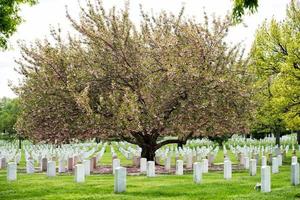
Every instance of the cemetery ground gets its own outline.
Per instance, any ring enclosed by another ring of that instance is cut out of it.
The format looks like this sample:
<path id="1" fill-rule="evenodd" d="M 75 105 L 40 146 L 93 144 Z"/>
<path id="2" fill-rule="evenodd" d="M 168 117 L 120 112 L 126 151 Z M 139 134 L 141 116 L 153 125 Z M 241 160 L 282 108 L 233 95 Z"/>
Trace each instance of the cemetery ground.
<path id="1" fill-rule="evenodd" d="M 194 184 L 192 171 L 188 172 L 184 172 L 184 176 L 178 176 L 174 174 L 159 174 L 155 177 L 150 178 L 144 175 L 127 175 L 127 187 L 125 193 L 115 194 L 113 190 L 114 186 L 114 177 L 110 174 L 91 174 L 91 176 L 87 176 L 84 183 L 75 183 L 73 173 L 58 174 L 54 177 L 47 177 L 45 173 L 26 174 L 24 152 L 18 167 L 17 181 L 7 182 L 6 177 L 6 170 L 0 169 L 0 199 L 92 199 L 188 199 L 273 199 L 300 199 L 300 186 L 292 186 L 290 179 L 290 171 L 291 153 L 289 152 L 285 158 L 282 167 L 280 167 L 280 173 L 276 174 L 271 174 L 271 185 L 272 191 L 269 193 L 262 193 L 254 188 L 256 183 L 260 182 L 260 166 L 257 167 L 257 176 L 249 176 L 249 170 L 234 171 L 231 180 L 225 180 L 223 177 L 223 171 L 213 171 L 203 174 L 203 179 L 201 184 Z M 102 158 L 98 165 L 107 165 L 111 164 L 110 149 L 108 145 Z M 121 165 L 126 167 L 132 165 L 132 161 L 127 159 L 117 150 L 116 152 L 121 160 Z M 216 156 L 215 164 L 223 164 L 223 152 L 221 149 Z M 233 155 L 229 153 L 230 158 L 234 164 L 238 162 Z M 174 160 L 171 167 L 175 166 Z M 298 151 L 298 157 L 300 156 Z"/>

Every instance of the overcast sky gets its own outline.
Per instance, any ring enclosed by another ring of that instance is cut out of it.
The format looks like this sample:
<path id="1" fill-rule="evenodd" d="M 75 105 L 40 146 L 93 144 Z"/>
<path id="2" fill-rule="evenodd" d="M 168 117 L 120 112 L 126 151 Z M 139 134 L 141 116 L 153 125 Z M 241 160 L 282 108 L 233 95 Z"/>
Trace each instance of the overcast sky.
<path id="1" fill-rule="evenodd" d="M 0 52 L 0 97 L 15 97 L 15 94 L 9 89 L 8 82 L 10 81 L 15 84 L 19 82 L 20 77 L 13 69 L 18 67 L 13 61 L 19 57 L 19 50 L 17 44 L 17 40 L 23 40 L 28 43 L 37 39 L 42 39 L 48 35 L 50 25 L 55 27 L 59 25 L 65 31 L 72 31 L 69 23 L 65 16 L 67 6 L 72 16 L 77 17 L 79 13 L 79 6 L 78 1 L 83 5 L 86 0 L 39 0 L 38 4 L 32 7 L 26 6 L 22 6 L 21 15 L 25 21 L 19 26 L 18 30 L 9 41 L 11 47 L 8 51 Z M 139 5 L 141 4 L 146 11 L 157 13 L 163 9 L 174 13 L 178 13 L 183 5 L 186 7 L 185 16 L 194 16 L 199 20 L 203 20 L 203 10 L 205 10 L 209 15 L 224 16 L 231 11 L 232 5 L 232 0 L 130 0 L 130 16 L 136 23 L 140 19 Z M 250 48 L 257 28 L 265 19 L 269 20 L 273 17 L 280 21 L 285 17 L 286 7 L 290 0 L 259 0 L 259 8 L 256 14 L 245 17 L 244 24 L 246 25 L 240 25 L 231 29 L 227 38 L 228 42 L 235 43 L 242 42 L 247 52 Z M 104 5 L 107 10 L 114 5 L 120 8 L 124 6 L 124 0 L 104 0 Z"/>

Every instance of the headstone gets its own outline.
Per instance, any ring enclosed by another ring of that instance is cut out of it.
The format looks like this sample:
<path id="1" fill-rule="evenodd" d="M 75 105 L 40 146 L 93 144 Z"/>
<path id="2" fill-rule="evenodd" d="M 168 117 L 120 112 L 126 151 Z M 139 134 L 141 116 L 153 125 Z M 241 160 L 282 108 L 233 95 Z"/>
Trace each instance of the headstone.
<path id="1" fill-rule="evenodd" d="M 6 164 L 7 166 L 6 159 L 7 158 L 3 157 L 1 159 L 1 164 L 0 162 L 1 166 L 0 169 L 5 169 L 7 167 Z"/>
<path id="2" fill-rule="evenodd" d="M 90 160 L 90 171 L 93 172 L 94 170 L 94 159 L 92 157 Z"/>
<path id="3" fill-rule="evenodd" d="M 215 158 L 214 155 L 213 156 L 210 152 L 208 155 L 208 162 L 209 166 L 212 166 Z"/>
<path id="4" fill-rule="evenodd" d="M 176 163 L 176 170 L 175 174 L 178 175 L 183 175 L 183 160 L 177 160 Z"/>
<path id="5" fill-rule="evenodd" d="M 278 173 L 279 173 L 279 169 L 277 157 L 273 157 L 272 160 L 272 172 L 273 174 Z"/>
<path id="6" fill-rule="evenodd" d="M 292 162 L 290 163 L 294 164 L 292 163 L 297 163 L 298 161 L 297 160 L 297 156 L 292 156 Z"/>
<path id="7" fill-rule="evenodd" d="M 269 164 L 272 165 L 272 160 L 273 156 L 272 153 L 270 153 L 268 158 L 269 160 Z"/>
<path id="8" fill-rule="evenodd" d="M 193 165 L 193 177 L 194 183 L 198 184 L 201 183 L 202 179 L 202 167 L 201 163 L 197 162 L 196 161 Z"/>
<path id="9" fill-rule="evenodd" d="M 297 186 L 295 185 L 299 185 L 299 163 L 292 163 L 291 168 L 291 181 L 292 185 Z"/>
<path id="10" fill-rule="evenodd" d="M 125 192 L 126 190 L 126 168 L 122 167 L 118 167 L 115 169 L 114 182 L 114 192 L 117 193 Z"/>
<path id="11" fill-rule="evenodd" d="M 26 162 L 26 173 L 30 174 L 34 173 L 35 170 L 34 165 L 34 160 L 32 159 L 28 159 Z"/>
<path id="12" fill-rule="evenodd" d="M 278 155 L 277 156 L 277 160 L 278 166 L 282 166 L 282 155 L 280 154 Z"/>
<path id="13" fill-rule="evenodd" d="M 85 175 L 88 176 L 90 175 L 90 160 L 84 160 L 83 163 L 85 170 Z"/>
<path id="14" fill-rule="evenodd" d="M 261 166 L 267 166 L 267 160 L 266 156 L 262 156 L 261 163 L 262 161 Z"/>
<path id="15" fill-rule="evenodd" d="M 170 171 L 171 169 L 171 157 L 169 156 L 167 156 L 166 160 L 165 158 L 165 163 L 164 168 L 166 171 Z"/>
<path id="16" fill-rule="evenodd" d="M 270 192 L 271 190 L 271 179 L 270 166 L 262 166 L 261 169 L 261 192 Z"/>
<path id="17" fill-rule="evenodd" d="M 205 173 L 208 173 L 208 160 L 207 159 L 203 159 L 202 162 L 203 171 L 201 172 Z"/>
<path id="18" fill-rule="evenodd" d="M 240 153 L 239 156 L 240 164 L 244 166 L 245 166 L 245 159 L 244 154 Z"/>
<path id="19" fill-rule="evenodd" d="M 68 170 L 71 171 L 73 170 L 73 157 L 69 157 L 68 160 Z"/>
<path id="20" fill-rule="evenodd" d="M 133 156 L 133 166 L 138 167 L 139 167 L 140 161 L 140 157 L 138 156 Z"/>
<path id="21" fill-rule="evenodd" d="M 97 158 L 95 156 L 91 159 L 93 159 L 93 169 L 96 169 L 97 167 Z"/>
<path id="22" fill-rule="evenodd" d="M 120 159 L 115 159 L 114 158 L 113 163 L 112 169 L 113 167 L 112 171 L 113 169 L 113 174 L 115 174 L 115 169 L 118 167 L 120 167 Z"/>
<path id="23" fill-rule="evenodd" d="M 225 160 L 224 163 L 224 179 L 228 179 L 227 180 L 232 178 L 232 165 L 230 160 Z"/>
<path id="24" fill-rule="evenodd" d="M 47 170 L 48 161 L 47 158 L 42 158 L 41 166 L 41 170 L 46 172 Z"/>
<path id="25" fill-rule="evenodd" d="M 84 165 L 82 164 L 79 164 L 75 165 L 75 182 L 80 183 L 85 181 L 85 174 Z"/>
<path id="26" fill-rule="evenodd" d="M 47 175 L 48 177 L 52 177 L 56 176 L 56 165 L 55 161 L 48 161 L 47 166 Z"/>
<path id="27" fill-rule="evenodd" d="M 147 177 L 155 177 L 155 162 L 153 161 L 148 161 L 147 164 Z"/>
<path id="28" fill-rule="evenodd" d="M 58 172 L 61 173 L 65 173 L 66 171 L 65 164 L 65 160 L 61 159 L 59 161 Z"/>
<path id="29" fill-rule="evenodd" d="M 14 162 L 10 162 L 9 164 L 8 162 L 7 169 L 7 179 L 8 181 L 12 181 L 17 180 L 17 164 Z"/>
<path id="30" fill-rule="evenodd" d="M 77 155 L 76 154 L 73 158 L 73 166 L 75 166 L 79 161 L 79 156 Z"/>
<path id="31" fill-rule="evenodd" d="M 250 162 L 249 170 L 250 174 L 250 176 L 255 176 L 256 175 L 257 167 L 257 163 L 256 165 L 257 160 L 255 159 L 251 159 Z"/>
<path id="32" fill-rule="evenodd" d="M 140 161 L 140 172 L 142 173 L 146 173 L 147 169 L 147 159 L 145 158 L 141 158 Z"/>
<path id="33" fill-rule="evenodd" d="M 249 169 L 249 157 L 244 157 L 244 165 L 245 169 Z"/>
<path id="34" fill-rule="evenodd" d="M 190 153 L 187 155 L 186 168 L 191 169 L 193 165 L 193 157 L 192 153 Z"/>
<path id="35" fill-rule="evenodd" d="M 275 156 L 281 155 L 281 151 L 279 147 L 276 147 L 274 150 Z"/>

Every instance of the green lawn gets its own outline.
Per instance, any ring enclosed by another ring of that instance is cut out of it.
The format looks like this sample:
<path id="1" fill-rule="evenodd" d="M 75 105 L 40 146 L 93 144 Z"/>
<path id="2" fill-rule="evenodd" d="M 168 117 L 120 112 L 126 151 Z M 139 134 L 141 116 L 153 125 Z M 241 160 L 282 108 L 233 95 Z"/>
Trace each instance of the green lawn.
<path id="1" fill-rule="evenodd" d="M 203 180 L 202 184 L 197 185 L 193 183 L 191 173 L 182 176 L 170 175 L 159 175 L 153 178 L 148 178 L 144 176 L 127 176 L 127 192 L 122 194 L 113 194 L 114 179 L 112 175 L 91 175 L 86 178 L 86 182 L 81 184 L 75 183 L 73 175 L 68 174 L 62 175 L 58 175 L 53 178 L 47 178 L 45 173 L 39 173 L 32 175 L 28 175 L 24 173 L 18 173 L 18 180 L 10 183 L 6 181 L 6 170 L 0 170 L 0 199 L 53 199 L 57 200 L 64 199 L 132 199 L 205 199 L 264 199 L 300 199 L 300 186 L 291 186 L 290 181 L 290 168 L 289 164 L 290 156 L 285 159 L 285 166 L 280 167 L 280 173 L 272 176 L 272 192 L 264 194 L 254 189 L 255 184 L 260 181 L 260 170 L 258 170 L 258 175 L 254 177 L 250 177 L 246 171 L 234 172 L 232 180 L 223 180 L 223 172 L 211 172 L 203 175 Z M 108 165 L 111 161 L 109 147 L 104 155 L 102 162 Z M 125 157 L 121 157 L 121 163 L 128 164 L 133 163 L 130 161 L 125 161 Z M 18 168 L 24 168 L 24 162 L 22 161 Z M 222 152 L 220 151 L 218 157 L 222 158 Z"/>

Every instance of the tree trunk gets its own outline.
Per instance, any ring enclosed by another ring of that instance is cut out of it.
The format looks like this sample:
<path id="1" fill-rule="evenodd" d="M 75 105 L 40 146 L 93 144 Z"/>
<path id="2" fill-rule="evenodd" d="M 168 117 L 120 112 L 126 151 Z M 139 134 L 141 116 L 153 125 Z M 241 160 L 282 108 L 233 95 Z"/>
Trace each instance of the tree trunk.
<path id="1" fill-rule="evenodd" d="M 155 150 L 156 152 L 155 146 L 143 146 L 142 149 L 141 157 L 144 158 L 148 159 L 146 160 L 149 161 L 154 161 L 155 155 Z"/>
<path id="2" fill-rule="evenodd" d="M 275 134 L 276 142 L 276 146 L 277 144 L 279 148 L 280 144 L 280 131 L 278 130 L 276 130 Z"/>
<path id="3" fill-rule="evenodd" d="M 297 142 L 299 146 L 300 144 L 300 130 L 298 130 L 297 133 Z"/>
<path id="4" fill-rule="evenodd" d="M 20 136 L 19 139 L 19 149 L 22 149 L 22 140 Z"/>
<path id="5" fill-rule="evenodd" d="M 182 150 L 183 146 L 183 142 L 179 142 L 177 145 L 177 148 L 180 149 L 181 148 Z"/>

